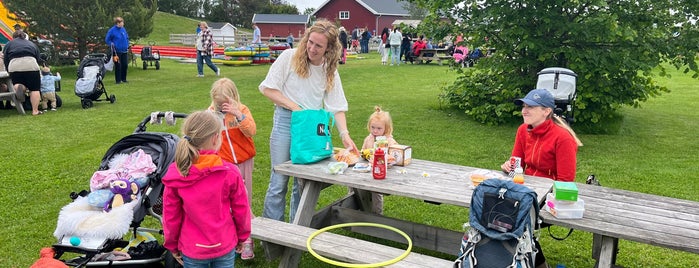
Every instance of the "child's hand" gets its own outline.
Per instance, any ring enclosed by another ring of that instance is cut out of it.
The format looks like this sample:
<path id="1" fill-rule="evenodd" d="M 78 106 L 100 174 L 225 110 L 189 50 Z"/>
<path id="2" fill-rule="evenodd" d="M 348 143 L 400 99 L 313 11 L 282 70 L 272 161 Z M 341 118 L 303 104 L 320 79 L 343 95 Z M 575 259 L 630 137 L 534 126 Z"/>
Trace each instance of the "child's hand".
<path id="1" fill-rule="evenodd" d="M 181 265 L 184 265 L 182 258 L 182 254 L 179 252 L 175 253 L 172 253 L 173 258 Z"/>
<path id="2" fill-rule="evenodd" d="M 56 76 L 60 76 L 60 73 L 58 72 L 56 72 Z"/>

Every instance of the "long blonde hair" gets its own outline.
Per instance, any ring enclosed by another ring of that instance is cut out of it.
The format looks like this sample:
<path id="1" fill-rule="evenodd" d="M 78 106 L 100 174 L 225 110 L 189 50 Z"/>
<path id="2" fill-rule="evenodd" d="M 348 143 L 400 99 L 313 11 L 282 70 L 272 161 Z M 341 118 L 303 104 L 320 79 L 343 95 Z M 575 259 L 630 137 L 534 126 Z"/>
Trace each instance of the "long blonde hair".
<path id="1" fill-rule="evenodd" d="M 219 117 L 211 111 L 198 111 L 189 115 L 183 123 L 181 131 L 183 136 L 177 143 L 175 155 L 175 162 L 178 170 L 182 176 L 187 176 L 192 164 L 196 162 L 199 157 L 199 150 L 203 149 L 211 139 L 215 135 L 219 133 L 223 130 L 223 124 Z"/>
<path id="2" fill-rule="evenodd" d="M 210 95 L 212 101 L 211 106 L 218 110 L 216 99 L 221 97 L 225 99 L 229 98 L 233 100 L 237 103 L 240 103 L 240 98 L 238 90 L 236 85 L 231 79 L 227 78 L 220 78 L 213 83 L 211 88 Z"/>
<path id="3" fill-rule="evenodd" d="M 305 32 L 293 57 L 292 65 L 297 75 L 302 78 L 308 78 L 310 75 L 310 67 L 311 63 L 307 53 L 307 43 L 311 33 L 322 33 L 326 38 L 328 43 L 324 54 L 326 77 L 325 90 L 328 91 L 334 87 L 334 77 L 341 54 L 341 45 L 338 37 L 339 33 L 338 29 L 334 24 L 327 20 L 323 19 L 319 19 L 309 28 Z"/>
<path id="4" fill-rule="evenodd" d="M 552 119 L 554 123 L 568 131 L 572 137 L 573 137 L 576 142 L 578 146 L 583 146 L 583 144 L 574 131 L 563 118 L 555 114 L 554 114 L 553 110 L 554 109 L 548 108 L 551 109 L 551 113 L 548 116 L 548 118 Z"/>
<path id="5" fill-rule="evenodd" d="M 368 120 L 367 127 L 367 128 L 370 134 L 371 132 L 371 123 L 375 121 L 382 122 L 384 125 L 384 136 L 391 137 L 393 128 L 392 123 L 392 119 L 388 111 L 383 111 L 380 106 L 375 106 L 374 108 L 375 112 L 371 114 Z"/>

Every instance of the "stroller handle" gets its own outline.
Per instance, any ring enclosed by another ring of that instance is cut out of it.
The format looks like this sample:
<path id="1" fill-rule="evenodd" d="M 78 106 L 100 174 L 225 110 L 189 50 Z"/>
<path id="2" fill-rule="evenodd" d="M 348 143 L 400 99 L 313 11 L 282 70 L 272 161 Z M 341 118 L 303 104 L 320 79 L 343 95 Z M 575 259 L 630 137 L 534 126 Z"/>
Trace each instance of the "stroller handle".
<path id="1" fill-rule="evenodd" d="M 138 133 L 145 132 L 147 128 L 147 124 L 157 115 L 158 119 L 166 117 L 166 114 L 171 113 L 173 118 L 186 118 L 187 114 L 182 113 L 164 112 L 158 112 L 147 116 L 139 123 L 134 131 L 134 133 Z"/>

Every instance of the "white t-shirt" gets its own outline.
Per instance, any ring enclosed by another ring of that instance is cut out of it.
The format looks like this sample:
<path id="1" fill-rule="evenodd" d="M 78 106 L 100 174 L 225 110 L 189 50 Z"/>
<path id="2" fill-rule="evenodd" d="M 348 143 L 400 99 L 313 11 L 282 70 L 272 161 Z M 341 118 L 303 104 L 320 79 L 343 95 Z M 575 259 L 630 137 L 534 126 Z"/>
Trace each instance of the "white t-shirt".
<path id="1" fill-rule="evenodd" d="M 292 68 L 292 58 L 297 49 L 286 49 L 275 61 L 270 68 L 266 77 L 259 86 L 260 93 L 266 88 L 280 90 L 282 94 L 305 109 L 319 109 L 324 108 L 332 113 L 348 111 L 348 104 L 343 89 L 338 71 L 336 70 L 334 76 L 334 86 L 326 95 L 325 90 L 326 72 L 324 68 L 324 64 L 319 66 L 310 65 L 310 76 L 307 78 L 300 78 Z"/>

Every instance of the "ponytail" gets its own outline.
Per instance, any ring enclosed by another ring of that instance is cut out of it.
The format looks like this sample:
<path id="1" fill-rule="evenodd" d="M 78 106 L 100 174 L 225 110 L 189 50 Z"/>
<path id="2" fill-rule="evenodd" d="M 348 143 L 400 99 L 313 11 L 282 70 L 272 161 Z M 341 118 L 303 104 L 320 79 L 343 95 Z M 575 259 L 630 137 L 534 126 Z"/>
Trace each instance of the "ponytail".
<path id="1" fill-rule="evenodd" d="M 205 111 L 192 112 L 185 120 L 182 126 L 182 133 L 183 137 L 177 143 L 175 155 L 175 162 L 178 170 L 182 176 L 188 176 L 191 166 L 196 162 L 199 157 L 199 150 L 211 146 L 210 141 L 213 136 L 219 133 L 223 130 L 223 126 L 222 122 L 214 111 Z"/>
<path id="2" fill-rule="evenodd" d="M 572 137 L 573 137 L 576 142 L 578 146 L 583 146 L 583 144 L 574 131 L 567 123 L 564 119 L 559 116 L 554 114 L 552 117 L 554 123 L 568 131 Z"/>

